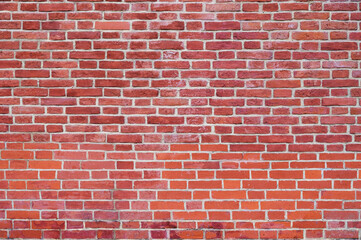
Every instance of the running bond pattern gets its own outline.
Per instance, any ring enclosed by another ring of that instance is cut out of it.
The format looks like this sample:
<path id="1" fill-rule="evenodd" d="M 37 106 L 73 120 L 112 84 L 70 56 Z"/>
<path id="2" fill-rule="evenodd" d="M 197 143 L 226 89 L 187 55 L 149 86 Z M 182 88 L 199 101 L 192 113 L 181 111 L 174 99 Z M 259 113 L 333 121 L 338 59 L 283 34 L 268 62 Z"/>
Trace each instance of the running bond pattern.
<path id="1" fill-rule="evenodd" d="M 0 238 L 170 239 L 217 239 L 360 238 L 361 178 L 361 137 L 360 76 L 361 4 L 357 1 L 201 0 L 132 0 L 116 1 L 94 0 L 23 1 L 19 0 L 0 3 L 0 218 Z"/>

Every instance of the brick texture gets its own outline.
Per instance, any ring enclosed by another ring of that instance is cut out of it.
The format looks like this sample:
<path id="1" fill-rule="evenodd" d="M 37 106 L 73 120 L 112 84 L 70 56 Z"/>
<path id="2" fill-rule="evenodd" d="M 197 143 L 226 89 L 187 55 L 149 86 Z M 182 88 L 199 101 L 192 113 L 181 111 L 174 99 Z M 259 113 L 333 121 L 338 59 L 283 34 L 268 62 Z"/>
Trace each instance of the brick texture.
<path id="1" fill-rule="evenodd" d="M 361 5 L 360 1 L 276 0 L 126 0 L 122 1 L 94 0 L 0 1 L 0 238 L 141 239 L 323 239 L 360 239 L 361 215 L 361 109 L 360 105 L 361 49 Z"/>

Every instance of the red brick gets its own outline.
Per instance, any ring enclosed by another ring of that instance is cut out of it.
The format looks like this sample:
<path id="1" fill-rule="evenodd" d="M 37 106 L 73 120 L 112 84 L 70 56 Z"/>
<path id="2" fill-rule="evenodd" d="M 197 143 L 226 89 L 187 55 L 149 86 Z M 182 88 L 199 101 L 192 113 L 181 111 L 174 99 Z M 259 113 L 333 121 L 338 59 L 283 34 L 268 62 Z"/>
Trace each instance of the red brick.
<path id="1" fill-rule="evenodd" d="M 39 212 L 37 211 L 22 211 L 18 210 L 20 211 L 8 211 L 7 213 L 7 217 L 10 219 L 39 219 Z"/>
<path id="2" fill-rule="evenodd" d="M 0 238 L 143 239 L 254 239 L 357 238 L 360 225 L 361 168 L 361 117 L 359 80 L 361 73 L 359 62 L 361 58 L 359 28 L 361 17 L 357 1 L 326 1 L 304 2 L 259 0 L 251 1 L 147 1 L 125 0 L 127 1 L 0 2 L 0 79 L 0 189 Z"/>
<path id="3" fill-rule="evenodd" d="M 105 30 L 129 30 L 130 26 L 129 22 L 95 22 L 95 27 L 96 29 Z"/>

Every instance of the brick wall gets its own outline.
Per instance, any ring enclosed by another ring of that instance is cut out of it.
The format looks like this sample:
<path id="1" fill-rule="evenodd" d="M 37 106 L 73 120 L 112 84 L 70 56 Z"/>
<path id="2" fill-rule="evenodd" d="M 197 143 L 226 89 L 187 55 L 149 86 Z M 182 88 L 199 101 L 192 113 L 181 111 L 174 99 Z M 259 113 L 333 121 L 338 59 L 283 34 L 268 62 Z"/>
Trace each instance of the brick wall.
<path id="1" fill-rule="evenodd" d="M 359 238 L 361 197 L 361 137 L 360 76 L 361 4 L 357 1 L 344 1 L 194 0 L 141 0 L 108 1 L 96 0 L 20 1 L 0 2 L 0 238 L 24 238 L 151 239 L 164 238 L 201 239 L 260 238 L 264 239 L 313 238 Z"/>

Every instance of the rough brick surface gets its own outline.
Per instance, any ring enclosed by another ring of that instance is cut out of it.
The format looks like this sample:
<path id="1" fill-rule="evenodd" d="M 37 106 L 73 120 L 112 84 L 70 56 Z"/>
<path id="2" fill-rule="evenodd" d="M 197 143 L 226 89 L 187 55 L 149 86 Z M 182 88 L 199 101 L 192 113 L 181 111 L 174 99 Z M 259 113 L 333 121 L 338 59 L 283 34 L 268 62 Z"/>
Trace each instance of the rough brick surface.
<path id="1" fill-rule="evenodd" d="M 361 50 L 361 5 L 360 1 L 276 0 L 126 0 L 122 1 L 100 0 L 0 1 L 0 238 L 143 239 L 219 239 L 360 238 L 361 216 L 361 108 L 360 104 Z"/>

